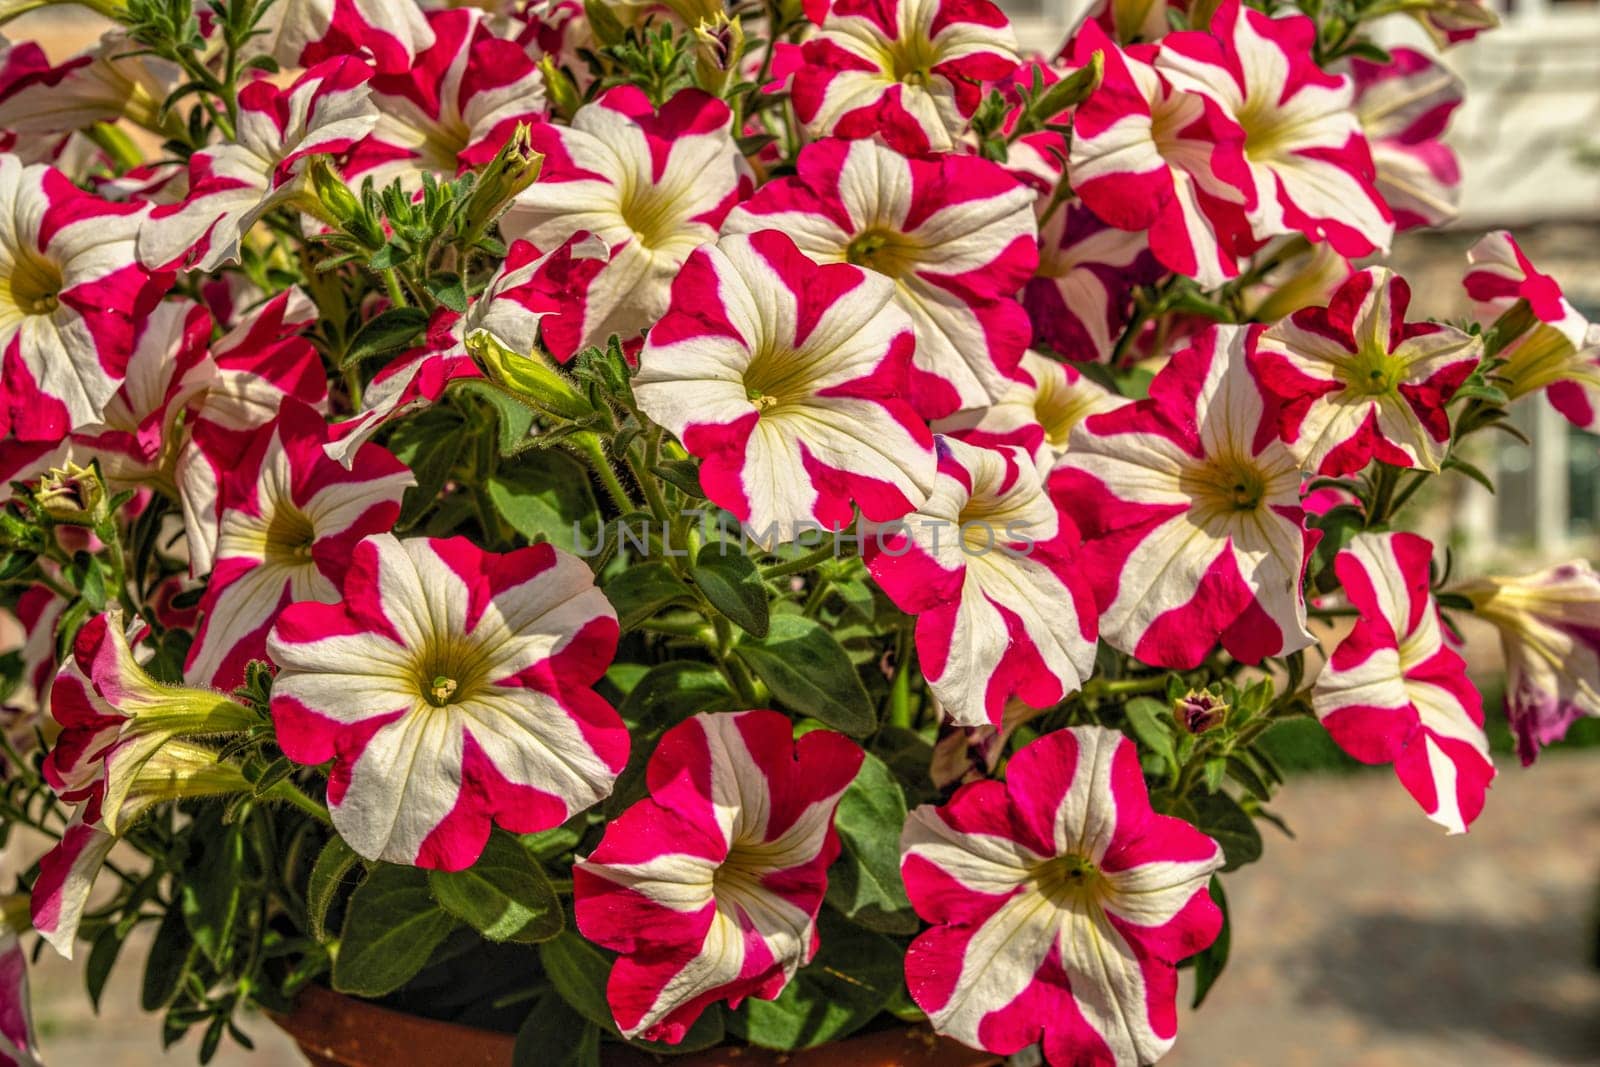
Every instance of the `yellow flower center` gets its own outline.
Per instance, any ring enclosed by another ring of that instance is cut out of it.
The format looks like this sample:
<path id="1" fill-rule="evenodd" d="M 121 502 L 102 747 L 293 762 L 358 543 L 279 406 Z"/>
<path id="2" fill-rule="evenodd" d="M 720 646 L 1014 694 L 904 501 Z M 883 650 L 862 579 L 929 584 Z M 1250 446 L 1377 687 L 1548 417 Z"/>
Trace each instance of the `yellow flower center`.
<path id="1" fill-rule="evenodd" d="M 59 295 L 64 285 L 63 275 L 58 265 L 29 248 L 20 248 L 8 271 L 0 275 L 0 321 L 12 325 L 22 317 L 52 314 L 59 305 Z"/>
<path id="2" fill-rule="evenodd" d="M 1213 458 L 1188 469 L 1181 476 L 1180 485 L 1184 492 L 1191 496 L 1202 511 L 1209 514 L 1255 513 L 1262 505 L 1266 494 L 1266 477 L 1256 465 L 1244 457 L 1224 456 Z"/>
<path id="3" fill-rule="evenodd" d="M 268 563 L 296 566 L 310 562 L 312 549 L 316 536 L 314 525 L 307 515 L 286 503 L 281 503 L 273 511 L 266 530 L 263 556 Z"/>
<path id="4" fill-rule="evenodd" d="M 872 228 L 863 232 L 851 241 L 846 250 L 846 258 L 848 262 L 891 277 L 897 278 L 911 271 L 917 264 L 917 246 L 903 234 L 885 229 Z"/>
<path id="5" fill-rule="evenodd" d="M 625 189 L 618 209 L 624 225 L 632 231 L 638 244 L 646 249 L 655 249 L 669 242 L 679 232 L 673 198 L 652 185 Z"/>
<path id="6" fill-rule="evenodd" d="M 879 61 L 881 68 L 894 80 L 914 87 L 926 87 L 932 76 L 932 69 L 939 61 L 939 55 L 931 39 L 921 33 L 911 32 L 901 37 L 883 43 L 880 48 Z"/>
<path id="7" fill-rule="evenodd" d="M 443 708 L 472 699 L 491 681 L 489 660 L 483 648 L 469 637 L 453 635 L 446 637 L 436 637 L 425 644 L 414 657 L 410 673 L 421 700 L 432 707 Z"/>
<path id="8" fill-rule="evenodd" d="M 1086 857 L 1069 853 L 1048 860 L 1036 866 L 1031 873 L 1035 890 L 1059 908 L 1074 909 L 1083 905 L 1095 903 L 1104 896 L 1107 886 L 1105 877 L 1096 865 Z"/>

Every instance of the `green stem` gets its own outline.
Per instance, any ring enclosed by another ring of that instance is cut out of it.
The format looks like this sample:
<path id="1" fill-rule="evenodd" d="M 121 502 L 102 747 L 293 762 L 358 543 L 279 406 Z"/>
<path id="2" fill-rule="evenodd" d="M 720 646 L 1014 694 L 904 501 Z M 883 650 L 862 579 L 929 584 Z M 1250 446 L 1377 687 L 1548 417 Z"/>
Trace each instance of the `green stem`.
<path id="1" fill-rule="evenodd" d="M 624 515 L 635 510 L 635 504 L 618 478 L 595 435 L 585 433 L 577 435 L 576 448 L 599 479 L 610 497 Z"/>
<path id="2" fill-rule="evenodd" d="M 332 826 L 327 807 L 322 803 L 317 801 L 302 791 L 289 779 L 285 778 L 275 783 L 263 794 L 263 799 L 281 801 L 300 810 L 325 826 Z"/>
<path id="3" fill-rule="evenodd" d="M 805 555 L 762 569 L 762 576 L 765 581 L 810 570 L 824 562 L 837 558 L 838 545 L 832 542 L 820 546 Z"/>
<path id="4" fill-rule="evenodd" d="M 1167 684 L 1167 676 L 1163 674 L 1144 678 L 1109 679 L 1099 678 L 1093 679 L 1084 687 L 1083 695 L 1093 697 L 1130 695 L 1164 690 Z"/>
<path id="5" fill-rule="evenodd" d="M 897 635 L 896 646 L 895 672 L 891 684 L 888 708 L 888 721 L 893 726 L 910 729 L 913 724 L 910 704 L 911 646 L 911 629 L 909 625 L 901 627 Z"/>

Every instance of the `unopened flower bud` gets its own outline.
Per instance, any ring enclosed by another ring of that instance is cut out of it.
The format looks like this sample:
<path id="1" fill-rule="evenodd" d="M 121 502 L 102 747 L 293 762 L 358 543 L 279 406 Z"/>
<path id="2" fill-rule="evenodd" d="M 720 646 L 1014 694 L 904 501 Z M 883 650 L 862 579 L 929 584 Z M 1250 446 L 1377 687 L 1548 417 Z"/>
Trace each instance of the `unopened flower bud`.
<path id="1" fill-rule="evenodd" d="M 1174 718 L 1190 734 L 1200 734 L 1212 729 L 1221 723 L 1229 710 L 1229 705 L 1218 696 L 1206 690 L 1191 690 L 1173 703 Z"/>
<path id="2" fill-rule="evenodd" d="M 531 129 L 527 124 L 518 124 L 512 134 L 490 162 L 480 170 L 463 212 L 467 234 L 471 238 L 486 232 L 510 205 L 512 200 L 536 181 L 541 171 L 544 156 L 532 148 Z"/>
<path id="3" fill-rule="evenodd" d="M 488 331 L 480 330 L 468 335 L 464 342 L 467 351 L 485 367 L 492 380 L 534 407 L 568 419 L 580 420 L 595 414 L 592 404 L 540 353 L 518 354 L 503 346 Z"/>
<path id="4" fill-rule="evenodd" d="M 39 483 L 34 499 L 41 509 L 58 521 L 77 523 L 93 523 L 101 517 L 99 513 L 107 495 L 105 486 L 94 464 L 85 467 L 69 461 L 63 467 L 50 469 Z"/>
<path id="5" fill-rule="evenodd" d="M 736 80 L 740 63 L 746 48 L 746 39 L 741 20 L 737 17 L 731 18 L 719 9 L 711 18 L 700 21 L 694 28 L 696 43 L 694 55 L 696 85 L 710 93 L 721 97 Z"/>
<path id="6" fill-rule="evenodd" d="M 569 120 L 582 105 L 582 98 L 575 83 L 569 75 L 556 64 L 552 56 L 547 54 L 541 58 L 538 65 L 542 75 L 548 100 L 554 114 L 558 117 Z"/>

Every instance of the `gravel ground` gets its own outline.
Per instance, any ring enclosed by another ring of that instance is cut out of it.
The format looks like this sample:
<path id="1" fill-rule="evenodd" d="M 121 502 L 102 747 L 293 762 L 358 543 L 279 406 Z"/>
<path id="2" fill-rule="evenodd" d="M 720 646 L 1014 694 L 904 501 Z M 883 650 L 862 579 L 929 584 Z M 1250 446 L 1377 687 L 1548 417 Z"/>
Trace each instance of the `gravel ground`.
<path id="1" fill-rule="evenodd" d="M 1466 838 L 1447 838 L 1421 815 L 1388 772 L 1293 780 L 1277 808 L 1298 835 L 1292 842 L 1272 832 L 1263 862 L 1227 877 L 1235 921 L 1232 961 L 1201 1012 L 1183 1012 L 1178 1046 L 1163 1064 L 1173 1067 L 1528 1067 L 1536 1065 L 1600 1065 L 1600 973 L 1594 969 L 1596 905 L 1600 889 L 1600 752 L 1552 753 L 1531 771 L 1505 765 L 1484 814 Z M 33 975 L 46 1062 L 58 1067 L 122 1067 L 195 1062 L 193 1040 L 162 1055 L 157 1021 L 137 1012 L 138 956 L 131 953 L 115 971 L 98 1020 L 89 1010 L 75 967 L 46 953 Z M 290 1067 L 302 1061 L 265 1019 L 246 1026 L 258 1043 L 256 1054 L 229 1047 L 215 1062 L 226 1067 Z"/>

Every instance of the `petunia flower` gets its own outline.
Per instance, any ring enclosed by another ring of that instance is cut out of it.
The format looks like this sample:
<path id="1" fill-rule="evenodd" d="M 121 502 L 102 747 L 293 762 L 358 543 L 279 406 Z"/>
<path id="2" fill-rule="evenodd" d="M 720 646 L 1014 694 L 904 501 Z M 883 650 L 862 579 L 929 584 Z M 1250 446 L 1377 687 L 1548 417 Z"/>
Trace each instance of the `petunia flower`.
<path id="1" fill-rule="evenodd" d="M 1312 687 L 1313 709 L 1340 748 L 1364 763 L 1393 763 L 1398 778 L 1429 818 L 1453 833 L 1463 833 L 1481 810 L 1495 769 L 1490 759 L 1480 696 L 1467 678 L 1464 660 L 1448 645 L 1429 587 L 1433 545 L 1411 533 L 1362 533 L 1335 557 L 1335 570 L 1347 598 L 1360 614 L 1351 632 L 1334 650 Z"/>
<path id="2" fill-rule="evenodd" d="M 1014 298 L 1037 264 L 1032 191 L 997 165 L 975 157 L 950 155 L 911 159 L 874 141 L 829 139 L 806 146 L 799 156 L 797 177 L 771 181 L 729 214 L 723 232 L 751 233 L 766 229 L 787 233 L 806 256 L 822 263 L 850 262 L 895 279 L 895 302 L 911 316 L 917 341 L 911 380 L 913 404 L 929 418 L 987 404 L 999 395 L 1028 342 L 1030 324 Z"/>
<path id="3" fill-rule="evenodd" d="M 55 443 L 75 428 L 98 422 L 125 375 L 140 320 L 153 308 L 170 283 L 170 275 L 150 273 L 135 260 L 134 245 L 144 207 L 106 202 L 81 191 L 61 172 L 41 164 L 24 166 L 15 156 L 0 153 L 0 371 L 0 438 Z"/>
<path id="4" fill-rule="evenodd" d="M 1488 577 L 1464 583 L 1451 590 L 1471 599 L 1474 613 L 1494 625 L 1500 636 L 1507 672 L 1506 711 L 1523 765 L 1532 764 L 1542 747 L 1564 738 L 1571 724 L 1581 717 L 1600 717 L 1600 577 L 1586 561 L 1578 560 L 1520 576 Z"/>
<path id="5" fill-rule="evenodd" d="M 1368 141 L 1376 170 L 1376 188 L 1393 212 L 1398 230 L 1445 225 L 1457 217 L 1461 191 L 1461 174 L 1456 154 L 1441 140 L 1453 111 L 1462 103 L 1465 87 L 1461 79 L 1433 57 L 1412 48 L 1395 48 L 1387 65 L 1354 56 L 1349 63 L 1355 91 L 1354 108 Z"/>
<path id="6" fill-rule="evenodd" d="M 1133 286 L 1155 281 L 1162 273 L 1144 232 L 1116 228 L 1102 221 L 1081 202 L 1056 203 L 1052 194 L 1044 194 L 1038 202 L 1048 214 L 1039 228 L 1039 268 L 1023 289 L 1021 300 L 1032 322 L 1034 343 L 1072 361 L 1105 361 L 1111 358 L 1118 337 L 1130 319 Z"/>
<path id="7" fill-rule="evenodd" d="M 155 206 L 138 236 L 139 259 L 153 267 L 188 262 L 204 272 L 238 260 L 240 240 L 258 220 L 277 207 L 302 205 L 311 194 L 301 173 L 309 157 L 342 153 L 372 129 L 380 116 L 368 97 L 371 68 L 358 58 L 330 59 L 304 72 L 294 83 L 282 89 L 263 78 L 240 90 L 237 135 L 232 141 L 198 150 L 189 160 L 188 195 L 182 202 Z"/>
<path id="8" fill-rule="evenodd" d="M 253 659 L 266 659 L 265 640 L 275 616 L 292 601 L 337 601 L 342 573 L 356 544 L 368 535 L 391 530 L 398 519 L 402 497 L 415 480 L 409 469 L 379 445 L 367 443 L 357 450 L 348 469 L 323 451 L 329 437 L 326 421 L 309 407 L 287 400 L 275 422 L 257 432 L 255 443 L 223 477 L 220 495 L 220 519 L 212 572 L 200 605 L 204 617 L 189 653 L 184 672 L 189 681 L 228 691 L 243 685 L 246 665 Z"/>
<path id="9" fill-rule="evenodd" d="M 271 55 L 281 67 L 312 67 L 326 59 L 357 54 L 364 50 L 371 54 L 380 71 L 403 71 L 409 68 L 418 54 L 433 44 L 433 32 L 423 10 L 416 3 L 391 0 L 276 0 L 258 14 L 257 33 L 246 41 L 242 55 Z"/>
<path id="10" fill-rule="evenodd" d="M 1246 359 L 1250 327 L 1220 326 L 1208 329 L 1155 376 L 1146 399 L 1084 420 L 1073 430 L 1068 448 L 1051 477 L 1051 492 L 1085 538 L 1079 565 L 1094 587 L 1104 639 L 1152 666 L 1196 667 L 1218 642 L 1237 659 L 1250 663 L 1310 645 L 1301 579 L 1307 554 L 1317 536 L 1303 527 L 1298 464 L 1278 438 L 1264 397 Z"/>
<path id="11" fill-rule="evenodd" d="M 1488 326 L 1524 301 L 1531 316 L 1515 336 L 1503 339 L 1497 355 L 1506 362 L 1494 372 L 1503 390 L 1514 400 L 1543 388 L 1552 405 L 1578 427 L 1600 433 L 1600 323 L 1591 323 L 1567 300 L 1555 279 L 1537 270 L 1508 231 L 1492 231 L 1468 250 L 1468 268 L 1463 280 L 1468 296 L 1474 303 L 1479 321 Z"/>
<path id="12" fill-rule="evenodd" d="M 1396 466 L 1438 471 L 1452 436 L 1446 405 L 1479 363 L 1482 341 L 1460 330 L 1439 323 L 1405 321 L 1411 293 L 1404 279 L 1384 268 L 1370 268 L 1350 276 L 1325 307 L 1302 309 L 1258 337 L 1253 362 L 1264 389 L 1278 399 L 1278 428 L 1289 450 L 1303 469 L 1330 476 L 1354 473 L 1376 460 Z"/>
<path id="13" fill-rule="evenodd" d="M 1068 173 L 1072 189 L 1095 216 L 1118 229 L 1146 233 L 1150 251 L 1163 266 L 1213 288 L 1238 273 L 1237 256 L 1249 250 L 1250 232 L 1244 214 L 1253 197 L 1242 129 L 1220 104 L 1204 95 L 1175 88 L 1151 62 L 1150 48 L 1118 49 L 1092 21 L 1081 26 L 1072 44 L 1074 60 L 1082 66 L 1097 52 L 1105 62 L 1102 83 L 1075 111 Z"/>
<path id="14" fill-rule="evenodd" d="M 177 65 L 140 50 L 121 29 L 106 32 L 94 46 L 60 64 L 48 65 L 7 81 L 0 93 L 0 129 L 25 136 L 60 135 L 89 128 L 98 122 L 115 122 L 125 117 L 137 125 L 153 130 L 163 130 L 160 108 L 181 78 Z"/>
<path id="15" fill-rule="evenodd" d="M 1016 448 L 988 449 L 940 436 L 938 478 L 928 500 L 912 514 L 864 539 L 863 555 L 872 576 L 900 609 L 916 617 L 916 648 L 923 675 L 948 716 L 959 726 L 999 725 L 1008 700 L 1014 695 L 1033 707 L 1048 707 L 1080 688 L 1093 669 L 1097 634 L 1093 596 L 1073 557 L 1077 533 L 1052 502 L 1029 455 Z"/>
<path id="16" fill-rule="evenodd" d="M 307 765 L 333 761 L 327 796 L 335 830 L 363 857 L 438 869 L 461 870 L 478 859 L 494 823 L 519 834 L 549 829 L 606 797 L 626 761 L 629 739 L 620 717 L 591 688 L 611 662 L 618 634 L 615 615 L 583 562 L 544 543 L 498 555 L 460 538 L 400 540 L 383 533 L 356 544 L 340 584 L 340 603 L 296 602 L 281 612 L 267 642 L 268 656 L 280 666 L 270 705 L 280 744 L 288 758 Z"/>
<path id="17" fill-rule="evenodd" d="M 1353 107 L 1353 88 L 1349 77 L 1323 72 L 1312 57 L 1317 25 L 1303 14 L 1274 18 L 1234 0 L 1223 0 L 1211 18 L 1208 31 L 1185 31 L 1168 35 L 1161 41 L 1155 65 L 1176 88 L 1204 95 L 1217 104 L 1244 131 L 1244 153 L 1254 189 L 1248 216 L 1256 239 L 1298 232 L 1313 241 L 1326 241 L 1347 257 L 1387 251 L 1394 232 L 1393 215 L 1376 188 L 1372 155 Z"/>
<path id="18" fill-rule="evenodd" d="M 584 345 L 604 344 L 613 333 L 629 344 L 666 310 L 672 282 L 692 249 L 715 240 L 718 228 L 734 203 L 749 193 L 749 171 L 732 138 L 732 116 L 726 104 L 698 90 L 680 90 L 656 112 L 641 89 L 624 85 L 610 90 L 577 111 L 570 126 L 541 125 L 532 130 L 534 147 L 546 155 L 539 181 L 520 194 L 500 223 L 507 237 L 525 239 L 544 251 L 556 248 L 583 231 L 600 238 L 610 249 L 610 263 L 590 278 L 571 317 L 582 321 L 576 330 L 563 331 L 550 353 L 563 361 Z"/>
<path id="19" fill-rule="evenodd" d="M 16 930 L 9 921 L 0 921 L 0 1067 L 40 1067 L 39 1050 L 34 1031 L 27 971 L 27 958 Z"/>
<path id="20" fill-rule="evenodd" d="M 853 503 L 869 521 L 892 522 L 923 504 L 934 485 L 935 461 L 931 435 L 903 397 L 914 344 L 911 319 L 893 301 L 894 285 L 887 277 L 847 264 L 818 265 L 801 254 L 787 235 L 767 230 L 753 235 L 731 235 L 693 252 L 673 284 L 670 311 L 651 329 L 633 385 L 643 413 L 678 436 L 689 452 L 703 459 L 699 479 L 709 498 L 744 524 L 750 538 L 767 547 L 793 540 L 807 528 L 842 529 L 854 519 Z"/>
<path id="21" fill-rule="evenodd" d="M 804 42 L 791 90 L 795 113 L 811 138 L 833 135 L 853 139 L 880 136 L 892 147 L 908 154 L 952 150 L 983 96 L 983 83 L 997 81 L 1012 73 L 1019 61 L 1016 38 L 1004 13 L 988 0 L 835 0 L 813 5 L 808 14 L 821 30 Z"/>
<path id="22" fill-rule="evenodd" d="M 427 15 L 434 42 L 401 70 L 376 74 L 371 81 L 371 102 L 378 115 L 376 125 L 355 146 L 343 171 L 353 184 L 370 179 L 380 189 L 399 179 L 407 190 L 420 188 L 423 173 L 453 179 L 462 169 L 488 163 L 508 140 L 518 124 L 535 122 L 544 111 L 545 91 L 542 74 L 522 47 L 491 33 L 484 12 L 469 7 L 436 10 Z"/>
<path id="23" fill-rule="evenodd" d="M 1000 398 L 986 408 L 964 411 L 932 424 L 935 432 L 986 448 L 1013 446 L 1025 449 L 1042 472 L 1048 473 L 1068 450 L 1071 430 L 1086 417 L 1120 406 L 1121 399 L 1082 374 L 1072 365 L 1029 351 L 1023 358 Z"/>
<path id="24" fill-rule="evenodd" d="M 1211 945 L 1222 928 L 1222 915 L 1206 891 L 1210 877 L 1224 862 L 1218 844 L 1186 822 L 1152 811 L 1135 746 L 1115 731 L 1082 725 L 1044 735 L 1012 756 L 1004 783 L 988 779 L 963 786 L 944 806 L 921 805 L 910 814 L 901 837 L 902 873 L 912 906 L 932 927 L 913 941 L 905 960 L 910 993 L 936 1031 L 1003 1057 L 1037 1043 L 1053 1066 L 1135 1067 L 1155 1062 L 1172 1047 L 1177 1032 L 1175 963 Z"/>
<path id="25" fill-rule="evenodd" d="M 678 1043 L 708 1005 L 725 1000 L 735 1007 L 747 996 L 773 1000 L 819 948 L 816 920 L 827 886 L 826 870 L 841 849 L 832 821 L 839 799 L 858 771 L 864 755 L 854 743 L 831 731 L 815 730 L 795 741 L 791 722 L 778 712 L 760 710 L 696 715 L 665 733 L 649 761 L 645 774 L 651 794 L 610 822 L 597 848 L 573 867 L 574 913 L 582 935 L 620 954 L 608 980 L 607 995 L 616 1023 L 625 1036 Z"/>

